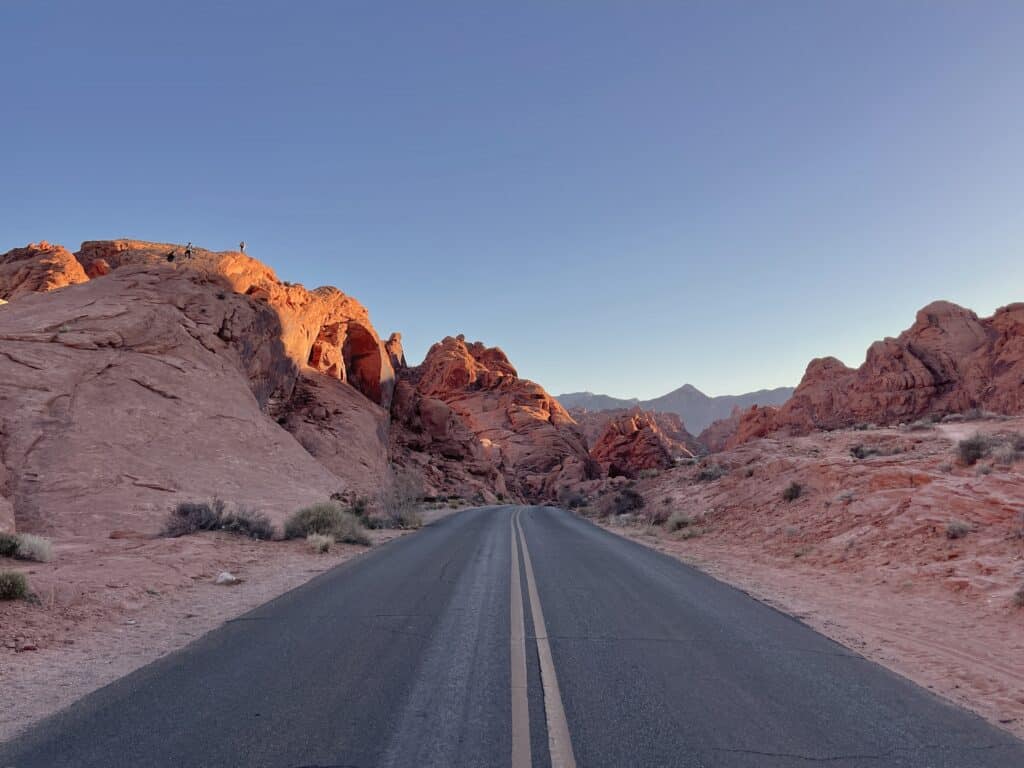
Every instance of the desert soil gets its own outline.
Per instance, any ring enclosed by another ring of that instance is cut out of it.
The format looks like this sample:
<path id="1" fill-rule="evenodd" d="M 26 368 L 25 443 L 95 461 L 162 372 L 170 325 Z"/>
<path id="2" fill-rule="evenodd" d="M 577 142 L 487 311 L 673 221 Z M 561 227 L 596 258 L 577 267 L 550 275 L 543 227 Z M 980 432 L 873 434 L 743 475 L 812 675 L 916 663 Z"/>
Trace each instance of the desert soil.
<path id="1" fill-rule="evenodd" d="M 39 602 L 0 602 L 0 686 L 5 704 L 0 710 L 0 741 L 6 740 L 35 722 L 63 708 L 83 696 L 191 642 L 224 623 L 308 581 L 318 574 L 373 549 L 339 543 L 327 554 L 312 554 L 304 541 L 261 542 L 226 533 L 203 533 L 175 539 L 143 537 L 55 542 L 54 561 L 45 564 L 4 561 L 3 568 L 25 572 Z M 408 532 L 387 530 L 370 532 L 374 548 Z M 216 585 L 213 580 L 225 570 L 242 580 L 233 586 Z M 435 520 L 452 510 L 425 511 L 425 523 Z"/>

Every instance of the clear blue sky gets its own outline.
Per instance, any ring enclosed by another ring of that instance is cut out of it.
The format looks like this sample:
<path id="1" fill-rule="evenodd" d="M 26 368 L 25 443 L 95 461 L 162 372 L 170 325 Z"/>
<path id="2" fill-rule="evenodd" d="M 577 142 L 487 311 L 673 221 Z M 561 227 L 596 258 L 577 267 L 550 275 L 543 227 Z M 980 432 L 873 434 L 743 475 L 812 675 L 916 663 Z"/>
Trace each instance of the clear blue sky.
<path id="1" fill-rule="evenodd" d="M 1024 2 L 556 2 L 32 2 L 0 5 L 0 251 L 43 238 L 76 248 L 81 240 L 127 236 L 229 249 L 242 239 L 282 277 L 308 285 L 334 284 L 365 302 L 380 333 L 400 330 L 415 361 L 439 337 L 459 333 L 504 347 L 521 372 L 555 392 L 586 389 L 622 396 L 653 397 L 688 381 L 714 395 L 796 383 L 810 357 L 831 354 L 858 365 L 869 342 L 909 326 L 918 307 L 940 297 L 986 313 L 1024 294 Z"/>

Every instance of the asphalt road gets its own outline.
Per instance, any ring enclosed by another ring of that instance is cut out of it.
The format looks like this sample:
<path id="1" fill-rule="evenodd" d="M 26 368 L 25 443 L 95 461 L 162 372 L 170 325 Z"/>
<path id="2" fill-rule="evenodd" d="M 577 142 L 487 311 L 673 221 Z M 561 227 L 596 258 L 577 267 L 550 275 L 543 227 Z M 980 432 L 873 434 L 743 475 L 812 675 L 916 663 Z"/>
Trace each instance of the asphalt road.
<path id="1" fill-rule="evenodd" d="M 343 565 L 84 699 L 0 748 L 0 768 L 110 768 L 458 766 L 737 766 L 993 768 L 1024 766 L 1024 743 L 843 648 L 796 621 L 676 561 L 603 531 L 558 509 L 499 507 L 464 511 Z"/>

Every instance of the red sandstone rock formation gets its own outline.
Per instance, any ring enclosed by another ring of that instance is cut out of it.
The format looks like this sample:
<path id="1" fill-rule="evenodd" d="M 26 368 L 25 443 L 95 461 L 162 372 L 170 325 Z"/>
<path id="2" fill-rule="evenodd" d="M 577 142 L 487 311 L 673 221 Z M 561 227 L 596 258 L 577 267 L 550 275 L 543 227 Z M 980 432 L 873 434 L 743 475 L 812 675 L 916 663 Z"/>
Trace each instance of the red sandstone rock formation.
<path id="1" fill-rule="evenodd" d="M 611 419 L 591 449 L 591 455 L 610 476 L 635 476 L 639 471 L 647 469 L 665 469 L 674 465 L 674 459 L 670 442 L 661 431 L 652 415 L 638 409 Z"/>
<path id="2" fill-rule="evenodd" d="M 298 367 L 308 366 L 327 375 L 351 384 L 374 402 L 387 408 L 394 384 L 394 371 L 389 353 L 375 331 L 362 304 L 333 287 L 321 287 L 310 291 L 300 285 L 281 282 L 269 267 L 240 252 L 212 252 L 196 248 L 191 258 L 186 257 L 182 246 L 127 240 L 84 242 L 76 255 L 87 273 L 92 274 L 101 264 L 109 271 L 128 265 L 141 265 L 193 272 L 266 304 L 280 317 L 283 353 Z"/>
<path id="3" fill-rule="evenodd" d="M 700 444 L 685 428 L 680 417 L 673 413 L 655 412 L 635 408 L 610 411 L 588 411 L 584 409 L 571 410 L 570 414 L 579 425 L 591 447 L 590 454 L 608 474 L 633 476 L 641 470 L 670 467 L 679 458 L 689 458 L 700 452 Z"/>
<path id="4" fill-rule="evenodd" d="M 392 413 L 401 429 L 395 431 L 392 444 L 408 450 L 406 461 L 415 463 L 434 481 L 450 473 L 439 468 L 444 462 L 461 464 L 494 493 L 506 493 L 527 498 L 554 498 L 561 487 L 596 476 L 596 468 L 587 453 L 584 440 L 569 414 L 539 385 L 520 378 L 501 349 L 484 347 L 480 342 L 468 343 L 461 337 L 448 337 L 433 346 L 420 366 L 401 371 Z"/>
<path id="5" fill-rule="evenodd" d="M 85 282 L 88 278 L 81 265 L 72 254 L 62 247 L 44 241 L 22 248 L 14 249 L 0 256 L 0 300 L 11 301 L 21 296 L 33 293 L 51 291 L 70 285 Z"/>
<path id="6" fill-rule="evenodd" d="M 992 317 L 979 319 L 974 312 L 941 300 L 928 305 L 917 313 L 915 324 L 897 337 L 876 342 L 869 347 L 864 364 L 853 370 L 834 358 L 813 359 L 791 399 L 778 409 L 754 408 L 743 414 L 727 446 L 734 446 L 752 438 L 776 432 L 803 435 L 815 429 L 832 429 L 860 423 L 891 424 L 933 414 L 954 413 L 979 408 L 1006 414 L 1024 413 L 1024 303 L 1011 304 L 998 310 Z"/>
<path id="7" fill-rule="evenodd" d="M 338 490 L 375 495 L 387 475 L 386 410 L 393 385 L 392 354 L 378 338 L 362 305 L 331 287 L 312 291 L 279 282 L 267 267 L 238 253 L 216 254 L 197 249 L 195 258 L 183 262 L 181 247 L 130 241 L 85 243 L 72 267 L 66 250 L 49 246 L 17 250 L 2 258 L 4 283 L 13 299 L 0 313 L 0 528 L 24 526 L 30 530 L 83 536 L 96 535 L 97 527 L 153 530 L 173 501 L 216 496 L 266 512 L 278 523 L 299 505 L 322 499 Z M 70 282 L 81 283 L 57 292 L 39 293 Z"/>

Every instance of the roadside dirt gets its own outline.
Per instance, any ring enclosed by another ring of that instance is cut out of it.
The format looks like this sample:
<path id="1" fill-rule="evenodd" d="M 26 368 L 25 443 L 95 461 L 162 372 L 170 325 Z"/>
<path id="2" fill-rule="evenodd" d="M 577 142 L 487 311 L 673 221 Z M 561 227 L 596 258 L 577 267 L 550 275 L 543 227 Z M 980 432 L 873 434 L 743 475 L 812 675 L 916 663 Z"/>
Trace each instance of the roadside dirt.
<path id="1" fill-rule="evenodd" d="M 691 564 L 800 619 L 831 638 L 1024 738 L 1024 613 L 1015 596 L 1024 584 L 1024 454 L 1009 458 L 1002 446 L 1024 432 L 1024 419 L 940 425 L 924 429 L 840 431 L 799 438 L 758 441 L 636 483 L 647 503 L 637 514 L 605 519 L 605 527 Z M 980 433 L 991 438 L 993 452 L 970 467 L 958 460 L 956 442 Z M 675 512 L 688 521 L 674 533 L 663 522 Z M 796 498 L 786 501 L 786 492 L 794 483 L 801 487 Z"/>

